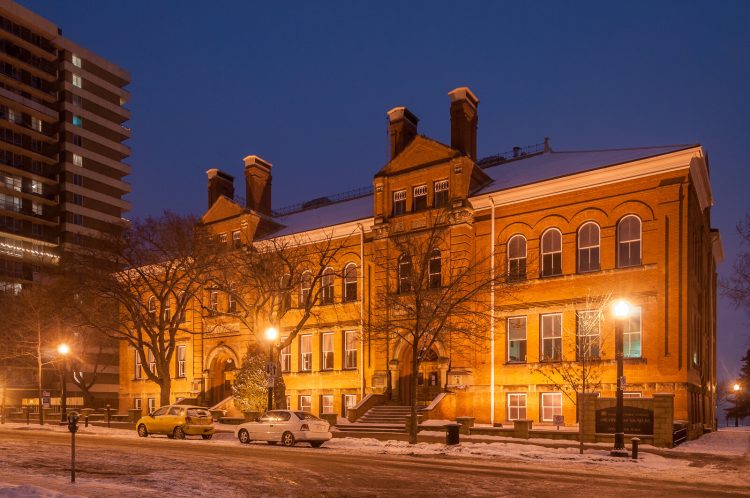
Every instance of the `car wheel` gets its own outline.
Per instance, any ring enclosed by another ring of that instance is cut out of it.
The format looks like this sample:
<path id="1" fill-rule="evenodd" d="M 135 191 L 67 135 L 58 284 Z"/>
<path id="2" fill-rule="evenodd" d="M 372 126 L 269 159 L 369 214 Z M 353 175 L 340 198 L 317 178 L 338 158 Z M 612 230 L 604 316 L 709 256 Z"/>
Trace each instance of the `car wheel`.
<path id="1" fill-rule="evenodd" d="M 285 432 L 282 436 L 282 444 L 287 447 L 291 447 L 294 446 L 296 441 L 294 435 L 290 432 Z"/>
<path id="2" fill-rule="evenodd" d="M 202 439 L 206 440 L 210 440 L 211 439 L 213 435 L 211 434 L 203 434 L 202 437 Z"/>
<path id="3" fill-rule="evenodd" d="M 248 431 L 244 429 L 241 429 L 238 434 L 238 438 L 241 443 L 244 444 L 249 444 L 251 441 Z"/>
<path id="4" fill-rule="evenodd" d="M 137 429 L 137 432 L 140 437 L 148 437 L 149 434 L 147 428 L 144 424 L 140 424 Z"/>
<path id="5" fill-rule="evenodd" d="M 311 441 L 310 444 L 313 448 L 320 448 L 323 444 L 325 442 L 321 441 Z"/>
<path id="6" fill-rule="evenodd" d="M 185 439 L 185 434 L 184 429 L 180 426 L 176 427 L 173 432 L 173 437 L 176 439 Z"/>

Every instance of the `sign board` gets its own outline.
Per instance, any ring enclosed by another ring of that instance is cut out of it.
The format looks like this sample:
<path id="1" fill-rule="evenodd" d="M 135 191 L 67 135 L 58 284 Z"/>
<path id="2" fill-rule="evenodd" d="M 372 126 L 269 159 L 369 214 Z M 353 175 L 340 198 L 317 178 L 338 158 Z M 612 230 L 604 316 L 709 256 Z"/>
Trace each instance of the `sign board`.
<path id="1" fill-rule="evenodd" d="M 653 411 L 647 409 L 629 406 L 623 406 L 623 427 L 624 433 L 628 434 L 653 435 L 654 418 Z M 602 409 L 596 411 L 596 433 L 607 433 L 611 434 L 615 433 L 616 421 L 616 406 Z"/>
<path id="2" fill-rule="evenodd" d="M 553 425 L 560 426 L 564 426 L 564 416 L 562 415 L 553 415 Z"/>
<path id="3" fill-rule="evenodd" d="M 275 387 L 275 380 L 276 380 L 275 376 L 270 376 L 272 377 L 268 377 L 266 385 L 267 388 L 271 388 Z"/>
<path id="4" fill-rule="evenodd" d="M 276 377 L 277 371 L 277 366 L 275 362 L 268 361 L 265 365 L 265 372 L 268 376 L 275 377 Z"/>
<path id="5" fill-rule="evenodd" d="M 42 400 L 43 408 L 50 408 L 51 405 L 50 400 L 50 392 L 46 391 L 43 391 L 42 396 Z"/>

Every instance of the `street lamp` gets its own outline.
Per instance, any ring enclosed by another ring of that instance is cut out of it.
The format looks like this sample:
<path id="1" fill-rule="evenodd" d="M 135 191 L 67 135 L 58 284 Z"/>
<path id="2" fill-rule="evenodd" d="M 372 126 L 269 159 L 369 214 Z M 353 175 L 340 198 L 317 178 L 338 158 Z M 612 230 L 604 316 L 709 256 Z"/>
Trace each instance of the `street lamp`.
<path id="1" fill-rule="evenodd" d="M 623 348 L 623 335 L 625 323 L 631 312 L 631 306 L 626 300 L 618 300 L 615 304 L 613 310 L 615 318 L 615 350 L 617 377 L 616 404 L 616 416 L 614 440 L 614 447 L 610 455 L 615 456 L 627 457 L 628 455 L 624 442 L 623 403 L 623 359 L 624 355 Z"/>
<path id="2" fill-rule="evenodd" d="M 61 373 L 61 422 L 67 422 L 67 413 L 66 382 L 67 360 L 68 355 L 70 352 L 70 347 L 64 343 L 58 346 L 57 351 L 63 358 L 63 365 Z"/>
<path id="3" fill-rule="evenodd" d="M 738 402 L 738 396 L 740 393 L 741 387 L 739 383 L 735 383 L 733 386 L 734 395 L 735 413 L 735 427 L 739 427 L 738 421 L 739 417 L 739 411 L 737 410 Z"/>
<path id="4" fill-rule="evenodd" d="M 271 326 L 265 330 L 265 338 L 269 343 L 269 366 L 266 373 L 269 374 L 267 406 L 267 412 L 273 409 L 273 386 L 275 382 L 275 373 L 273 367 L 270 365 L 274 365 L 273 348 L 274 344 L 278 337 L 278 331 L 275 327 Z M 269 375 L 274 374 L 273 376 Z"/>

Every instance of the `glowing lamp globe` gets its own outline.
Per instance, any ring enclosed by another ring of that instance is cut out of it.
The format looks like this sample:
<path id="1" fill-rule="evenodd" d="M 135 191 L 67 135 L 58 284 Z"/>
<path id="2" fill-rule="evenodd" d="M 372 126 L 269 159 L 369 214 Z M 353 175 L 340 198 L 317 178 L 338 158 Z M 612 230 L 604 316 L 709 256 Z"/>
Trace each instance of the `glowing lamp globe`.
<path id="1" fill-rule="evenodd" d="M 275 341 L 278 337 L 278 330 L 274 327 L 270 327 L 265 330 L 265 338 L 270 342 Z"/>
<path id="2" fill-rule="evenodd" d="M 62 355 L 67 355 L 70 351 L 70 349 L 68 345 L 66 344 L 60 344 L 57 349 L 58 353 Z"/>
<path id="3" fill-rule="evenodd" d="M 629 303 L 624 300 L 620 300 L 615 303 L 614 308 L 614 314 L 616 318 L 625 318 L 629 316 L 631 311 L 631 307 Z"/>

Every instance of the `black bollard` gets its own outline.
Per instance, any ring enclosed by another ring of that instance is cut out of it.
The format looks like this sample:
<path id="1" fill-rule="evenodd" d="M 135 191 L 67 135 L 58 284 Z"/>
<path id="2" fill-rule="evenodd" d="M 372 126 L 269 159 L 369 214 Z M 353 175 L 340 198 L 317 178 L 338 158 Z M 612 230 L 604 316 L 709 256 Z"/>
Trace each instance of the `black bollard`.
<path id="1" fill-rule="evenodd" d="M 111 407 L 108 403 L 106 406 L 107 414 L 107 427 L 110 428 L 111 426 Z"/>
<path id="2" fill-rule="evenodd" d="M 632 459 L 637 461 L 638 457 L 638 447 L 640 439 L 636 437 L 631 438 L 632 450 Z"/>

